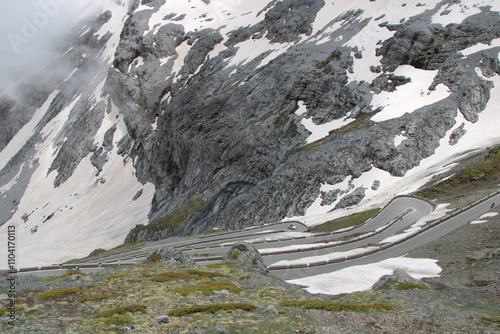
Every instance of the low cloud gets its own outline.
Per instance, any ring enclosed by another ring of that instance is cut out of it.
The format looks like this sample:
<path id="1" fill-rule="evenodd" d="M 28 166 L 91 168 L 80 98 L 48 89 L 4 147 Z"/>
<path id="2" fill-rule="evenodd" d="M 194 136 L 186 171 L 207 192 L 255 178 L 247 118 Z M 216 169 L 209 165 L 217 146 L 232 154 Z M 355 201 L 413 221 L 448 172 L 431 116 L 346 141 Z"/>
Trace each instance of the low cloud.
<path id="1" fill-rule="evenodd" d="M 15 84 L 27 76 L 39 70 L 54 58 L 57 54 L 57 46 L 68 34 L 75 23 L 88 17 L 97 15 L 111 1 L 95 0 L 23 0 L 21 1 L 4 1 L 1 6 L 0 17 L 0 91 L 5 92 L 11 90 Z"/>

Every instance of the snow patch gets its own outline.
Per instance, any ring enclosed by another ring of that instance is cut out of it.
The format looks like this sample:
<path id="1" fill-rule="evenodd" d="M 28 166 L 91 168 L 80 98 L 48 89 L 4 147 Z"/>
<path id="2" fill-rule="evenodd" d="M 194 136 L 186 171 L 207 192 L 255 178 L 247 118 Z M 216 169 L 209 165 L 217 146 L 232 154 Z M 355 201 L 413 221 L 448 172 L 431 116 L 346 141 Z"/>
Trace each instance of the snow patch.
<path id="1" fill-rule="evenodd" d="M 496 39 L 492 40 L 490 44 L 479 43 L 461 51 L 459 52 L 465 57 L 466 57 L 472 54 L 485 50 L 500 46 L 500 37 Z"/>
<path id="2" fill-rule="evenodd" d="M 112 11 L 112 16 L 108 22 L 102 26 L 100 30 L 96 34 L 99 39 L 103 37 L 105 34 L 110 33 L 112 34 L 111 38 L 108 41 L 104 48 L 101 52 L 101 59 L 111 64 L 115 54 L 116 49 L 119 45 L 121 32 L 124 24 L 128 16 L 128 6 L 116 3 L 112 3 L 114 4 L 110 4 L 108 9 Z"/>
<path id="3" fill-rule="evenodd" d="M 345 293 L 368 290 L 383 276 L 392 274 L 397 269 L 401 269 L 405 271 L 414 278 L 419 279 L 426 277 L 438 277 L 441 269 L 437 264 L 437 260 L 429 259 L 419 259 L 402 257 L 398 257 L 367 265 L 354 266 L 330 273 L 298 279 L 288 281 L 288 283 L 305 286 L 307 291 L 311 293 L 319 293 L 335 295 Z"/>
<path id="4" fill-rule="evenodd" d="M 29 122 L 23 126 L 23 128 L 12 138 L 8 144 L 4 149 L 0 151 L 0 170 L 2 170 L 12 158 L 27 142 L 35 133 L 34 131 L 36 127 L 42 119 L 45 114 L 53 101 L 59 93 L 58 89 L 51 94 L 49 96 L 43 105 L 38 109 L 36 111 Z"/>
<path id="5" fill-rule="evenodd" d="M 293 45 L 292 43 L 278 44 L 272 44 L 268 39 L 262 38 L 257 40 L 251 39 L 247 40 L 236 45 L 237 52 L 230 60 L 227 66 L 241 66 L 246 64 L 250 61 L 254 59 L 264 53 L 270 51 L 271 53 L 264 58 L 260 63 L 258 67 L 264 66 L 277 57 L 287 51 L 289 47 Z M 215 51 L 211 52 L 211 56 L 215 55 Z"/>
<path id="6" fill-rule="evenodd" d="M 476 225 L 485 223 L 489 222 L 486 220 L 476 220 L 469 223 L 472 225 Z"/>
<path id="7" fill-rule="evenodd" d="M 464 3 L 456 3 L 456 4 L 445 6 L 443 6 L 439 12 L 432 17 L 432 23 L 437 24 L 441 24 L 445 26 L 449 24 L 459 24 L 463 22 L 468 16 L 480 13 L 480 9 L 475 6 L 471 7 Z"/>
<path id="8" fill-rule="evenodd" d="M 317 125 L 313 122 L 312 118 L 305 118 L 301 121 L 302 125 L 312 134 L 306 140 L 307 143 L 311 143 L 327 137 L 330 133 L 332 131 L 343 127 L 355 120 L 346 117 L 345 118 L 332 121 L 321 125 Z"/>
<path id="9" fill-rule="evenodd" d="M 441 100 L 449 96 L 451 92 L 449 91 L 448 87 L 443 84 L 439 84 L 434 91 L 430 91 L 429 88 L 439 71 L 428 71 L 415 68 L 409 65 L 402 65 L 394 73 L 395 76 L 403 76 L 411 79 L 411 82 L 398 87 L 394 92 L 390 92 L 384 91 L 379 94 L 373 96 L 371 104 L 376 108 L 382 108 L 382 111 L 372 117 L 372 121 L 379 122 L 400 117 L 406 113 L 410 113 L 424 106 L 432 104 Z"/>
<path id="10" fill-rule="evenodd" d="M 488 213 L 483 214 L 480 218 L 479 216 L 479 219 L 485 218 L 489 218 L 494 217 L 500 214 L 497 212 L 490 212 Z"/>
<path id="11" fill-rule="evenodd" d="M 330 134 L 331 131 L 341 128 L 355 120 L 347 117 L 336 120 L 319 125 L 315 124 L 312 118 L 303 118 L 300 123 L 305 127 L 307 131 L 311 132 L 311 134 L 306 140 L 307 144 L 317 141 L 326 137 Z M 298 101 L 299 108 L 295 113 L 300 116 L 304 115 L 307 111 L 304 101 Z"/>
<path id="12" fill-rule="evenodd" d="M 408 138 L 406 135 L 402 134 L 401 134 L 394 137 L 394 146 L 396 146 L 396 147 L 400 145 L 404 140 Z"/>
<path id="13" fill-rule="evenodd" d="M 188 53 L 191 48 L 191 46 L 185 41 L 176 48 L 177 56 L 173 65 L 172 72 L 172 74 L 176 73 L 178 75 L 181 69 L 184 64 L 184 60 Z"/>
<path id="14" fill-rule="evenodd" d="M 19 178 L 21 175 L 25 166 L 25 163 L 22 163 L 17 174 L 13 177 L 11 181 L 2 187 L 0 189 L 0 195 L 2 195 L 6 192 L 13 186 L 16 184 L 19 179 Z"/>
<path id="15" fill-rule="evenodd" d="M 335 252 L 325 255 L 317 256 L 305 257 L 295 260 L 285 260 L 279 261 L 273 264 L 277 266 L 288 265 L 297 265 L 301 264 L 306 265 L 310 263 L 314 263 L 322 261 L 344 259 L 348 257 L 357 255 L 362 254 L 379 248 L 377 247 L 367 247 L 365 248 L 361 248 L 353 249 L 348 251 L 340 252 Z"/>

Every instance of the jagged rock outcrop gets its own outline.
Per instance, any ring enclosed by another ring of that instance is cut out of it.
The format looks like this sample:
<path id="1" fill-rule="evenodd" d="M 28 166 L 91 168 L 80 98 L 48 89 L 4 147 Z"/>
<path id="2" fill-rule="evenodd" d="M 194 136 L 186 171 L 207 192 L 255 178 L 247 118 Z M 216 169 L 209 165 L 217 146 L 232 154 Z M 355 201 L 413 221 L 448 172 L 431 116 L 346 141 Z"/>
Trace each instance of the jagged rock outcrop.
<path id="1" fill-rule="evenodd" d="M 193 265 L 195 264 L 194 260 L 193 260 L 187 255 L 171 247 L 167 247 L 165 248 L 161 248 L 154 252 L 149 255 L 145 262 L 148 263 L 155 263 L 161 261 L 165 262 L 170 265 L 178 264 Z"/>
<path id="2" fill-rule="evenodd" d="M 252 245 L 246 242 L 238 242 L 232 246 L 223 260 L 227 262 L 232 262 L 244 267 L 248 267 L 256 270 L 264 272 L 268 272 L 267 266 L 265 265 L 261 256 L 257 249 Z"/>
<path id="3" fill-rule="evenodd" d="M 407 273 L 403 270 L 398 268 L 394 270 L 392 274 L 383 276 L 379 280 L 379 281 L 372 286 L 371 290 L 392 290 L 397 289 L 401 289 L 401 283 L 420 288 L 424 288 L 427 286 L 419 280 L 414 278 Z"/>
<path id="4" fill-rule="evenodd" d="M 135 137 L 136 141 L 145 143 L 131 154 L 138 155 L 138 175 L 145 179 L 152 179 L 157 186 L 151 217 L 152 221 L 179 207 L 195 196 L 203 196 L 207 204 L 215 202 L 219 192 L 237 181 L 253 185 L 219 206 L 208 208 L 188 222 L 175 230 L 174 234 L 190 234 L 216 227 L 229 229 L 280 220 L 286 216 L 300 215 L 320 194 L 319 185 L 339 176 L 356 178 L 374 166 L 397 176 L 403 176 L 423 159 L 432 155 L 447 131 L 455 125 L 456 109 L 460 110 L 469 121 L 474 122 L 488 100 L 491 84 L 478 76 L 471 65 L 480 62 L 490 76 L 499 71 L 494 51 L 462 58 L 455 57 L 456 52 L 471 45 L 474 33 L 485 43 L 499 35 L 495 28 L 485 33 L 485 26 L 498 18 L 498 14 L 485 10 L 460 24 L 445 28 L 437 24 L 428 24 L 428 18 L 434 12 L 426 12 L 402 24 L 387 27 L 396 31 L 395 35 L 383 44 L 378 52 L 382 59 L 384 73 L 372 83 L 347 81 L 356 50 L 332 41 L 319 45 L 305 42 L 298 44 L 266 66 L 257 67 L 258 61 L 243 64 L 230 78 L 224 65 L 225 59 L 232 56 L 231 48 L 254 37 L 274 14 L 270 14 L 258 25 L 234 31 L 226 43 L 230 48 L 205 62 L 189 80 L 189 85 L 181 87 L 173 85 L 169 93 L 172 98 L 163 102 L 161 115 L 157 122 L 157 131 L 149 137 Z M 369 104 L 371 94 L 383 90 L 392 91 L 409 82 L 412 78 L 399 78 L 390 73 L 399 65 L 412 64 L 434 42 L 447 49 L 418 67 L 440 70 L 433 85 L 444 83 L 453 91 L 450 97 L 399 118 L 379 123 L 364 121 L 353 131 L 332 136 L 321 145 L 309 149 L 301 148 L 306 133 L 295 113 L 298 101 L 304 101 L 309 115 L 317 125 L 347 116 L 358 117 L 374 112 Z M 350 23 L 339 35 L 354 35 L 365 23 L 357 18 L 360 12 L 351 12 L 336 19 Z M 359 189 L 336 205 L 338 209 L 362 201 L 364 191 Z M 214 33 L 200 33 L 195 45 L 206 39 L 204 50 L 209 50 L 219 39 L 213 39 Z M 391 144 L 393 138 L 403 130 L 408 138 L 398 148 Z M 191 62 L 186 61 L 180 73 L 194 73 Z M 270 33 L 268 39 L 292 40 Z M 147 142 L 162 142 L 161 146 L 150 146 Z M 119 87 L 110 80 L 108 85 Z M 295 15 L 291 9 L 287 15 Z M 465 78 L 458 83 L 457 77 Z M 337 200 L 333 197 L 325 202 Z"/>

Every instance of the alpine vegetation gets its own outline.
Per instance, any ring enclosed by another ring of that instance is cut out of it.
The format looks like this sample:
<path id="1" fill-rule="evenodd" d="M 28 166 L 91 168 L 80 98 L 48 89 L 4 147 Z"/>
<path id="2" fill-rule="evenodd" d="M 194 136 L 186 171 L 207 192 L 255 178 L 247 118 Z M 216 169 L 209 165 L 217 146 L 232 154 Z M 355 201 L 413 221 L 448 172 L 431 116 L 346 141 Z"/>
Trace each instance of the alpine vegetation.
<path id="1" fill-rule="evenodd" d="M 498 104 L 500 97 L 500 3 L 496 0 L 429 0 L 424 3 L 395 0 L 346 1 L 300 0 L 211 1 L 207 0 L 124 0 L 106 2 L 101 12 L 90 19 L 86 12 L 51 51 L 54 55 L 46 66 L 32 71 L 0 98 L 0 240 L 7 240 L 8 226 L 17 225 L 17 261 L 21 267 L 58 263 L 88 255 L 93 249 L 114 247 L 124 242 L 149 241 L 175 236 L 201 234 L 212 229 L 231 230 L 293 219 L 311 226 L 384 205 L 393 196 L 415 192 L 437 175 L 449 171 L 460 158 L 500 143 Z M 3 257 L 0 268 L 8 265 Z"/>

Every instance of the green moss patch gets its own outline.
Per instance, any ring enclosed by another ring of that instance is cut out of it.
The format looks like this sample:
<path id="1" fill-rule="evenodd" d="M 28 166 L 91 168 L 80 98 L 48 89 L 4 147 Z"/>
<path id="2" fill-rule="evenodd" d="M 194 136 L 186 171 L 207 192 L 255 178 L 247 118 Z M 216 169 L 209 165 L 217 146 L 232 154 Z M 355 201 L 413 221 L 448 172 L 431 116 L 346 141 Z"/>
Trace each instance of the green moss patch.
<path id="1" fill-rule="evenodd" d="M 495 323 L 500 323 L 500 317 L 483 317 L 482 319 L 485 321 Z"/>
<path id="2" fill-rule="evenodd" d="M 332 232 L 341 229 L 361 224 L 365 222 L 379 213 L 381 209 L 373 209 L 367 211 L 358 213 L 345 217 L 325 222 L 325 223 L 311 228 L 309 232 Z"/>
<path id="3" fill-rule="evenodd" d="M 414 283 L 398 282 L 396 285 L 396 289 L 400 290 L 419 289 L 428 289 L 428 286 L 424 284 Z"/>
<path id="4" fill-rule="evenodd" d="M 199 277 L 213 278 L 214 277 L 228 277 L 227 275 L 215 272 L 203 271 L 195 269 L 190 269 L 186 271 L 188 274 L 193 275 Z"/>
<path id="5" fill-rule="evenodd" d="M 209 294 L 215 291 L 226 290 L 233 293 L 237 293 L 243 290 L 241 287 L 230 281 L 224 281 L 220 282 L 214 281 L 204 282 L 191 286 L 185 286 L 177 288 L 170 289 L 170 291 L 179 293 L 183 295 L 187 295 L 193 293 L 197 291 L 201 291 L 205 294 Z"/>
<path id="6" fill-rule="evenodd" d="M 211 313 L 209 314 L 215 313 L 219 311 L 232 311 L 236 310 L 253 311 L 258 307 L 252 304 L 242 303 L 225 303 L 223 304 L 201 305 L 192 306 L 185 308 L 175 309 L 168 312 L 168 315 L 178 317 L 184 316 L 196 313 Z"/>
<path id="7" fill-rule="evenodd" d="M 489 155 L 484 160 L 462 169 L 446 180 L 420 191 L 415 195 L 430 199 L 448 195 L 455 194 L 466 191 L 489 184 L 497 183 L 500 178 L 500 146 L 490 151 Z"/>
<path id="8" fill-rule="evenodd" d="M 1 307 L 0 310 L 0 316 L 7 314 L 7 313 L 11 311 L 6 307 Z M 15 313 L 22 312 L 26 309 L 24 307 L 20 307 L 18 305 L 15 309 Z"/>
<path id="9" fill-rule="evenodd" d="M 148 225 L 137 225 L 132 229 L 127 237 L 127 242 L 136 242 L 139 234 L 144 231 L 152 238 L 155 236 L 156 232 L 167 230 L 173 230 L 185 224 L 192 215 L 201 211 L 205 205 L 204 196 L 200 196 L 193 199 L 181 207 L 173 211 L 167 215 L 154 221 Z"/>
<path id="10" fill-rule="evenodd" d="M 235 260 L 236 259 L 241 255 L 241 252 L 237 249 L 235 250 L 234 250 L 230 256 L 230 260 L 231 259 Z"/>
<path id="11" fill-rule="evenodd" d="M 187 281 L 200 279 L 204 278 L 227 277 L 229 277 L 225 274 L 207 271 L 204 271 L 196 269 L 190 269 L 183 272 L 167 272 L 161 273 L 152 277 L 151 280 L 158 282 L 167 282 L 181 280 Z"/>
<path id="12" fill-rule="evenodd" d="M 233 268 L 234 266 L 234 264 L 233 263 L 225 262 L 220 262 L 216 263 L 213 263 L 205 265 L 206 266 L 204 267 L 217 269 L 222 268 Z"/>
<path id="13" fill-rule="evenodd" d="M 121 273 L 117 273 L 108 276 L 103 279 L 108 280 L 113 280 L 123 278 L 131 277 L 133 275 L 129 274 Z"/>
<path id="14" fill-rule="evenodd" d="M 97 302 L 111 298 L 121 296 L 117 294 L 92 294 L 94 295 L 89 295 L 78 297 L 74 299 L 75 301 L 84 302 Z"/>
<path id="15" fill-rule="evenodd" d="M 286 307 L 290 307 L 310 309 L 319 309 L 331 311 L 354 311 L 358 312 L 371 311 L 387 311 L 392 310 L 396 307 L 392 304 L 388 303 L 374 303 L 366 304 L 347 302 L 321 301 L 314 300 L 304 301 L 285 300 L 280 303 L 281 306 Z"/>
<path id="16" fill-rule="evenodd" d="M 205 203 L 202 195 L 190 201 L 185 205 L 175 210 L 169 214 L 159 219 L 154 222 L 152 227 L 161 230 L 168 229 L 166 228 L 174 229 L 186 223 L 188 218 L 194 213 L 199 212 L 203 208 Z"/>
<path id="17" fill-rule="evenodd" d="M 37 295 L 37 298 L 42 300 L 46 300 L 58 298 L 63 297 L 77 293 L 81 291 L 83 289 L 80 287 L 61 287 L 63 288 L 59 288 L 44 292 Z"/>
<path id="18" fill-rule="evenodd" d="M 321 70 L 325 69 L 325 68 L 330 62 L 339 60 L 341 55 L 341 52 L 338 50 L 336 50 L 329 55 L 328 58 L 323 61 L 320 62 L 315 65 L 316 68 Z"/>
<path id="19" fill-rule="evenodd" d="M 187 273 L 183 272 L 165 272 L 152 277 L 151 280 L 155 281 L 156 282 L 167 282 L 181 280 L 189 281 L 193 277 Z"/>
<path id="20" fill-rule="evenodd" d="M 65 278 L 73 275 L 88 276 L 88 274 L 82 272 L 77 270 L 70 270 L 61 275 L 57 276 L 57 278 Z"/>
<path id="21" fill-rule="evenodd" d="M 147 264 L 154 264 L 158 263 L 162 261 L 161 254 L 159 251 L 156 251 L 151 254 L 150 254 L 145 262 Z"/>
<path id="22" fill-rule="evenodd" d="M 97 248 L 99 249 L 96 249 L 90 253 L 88 257 L 94 257 L 102 254 L 106 252 L 106 250 L 101 248 Z"/>

